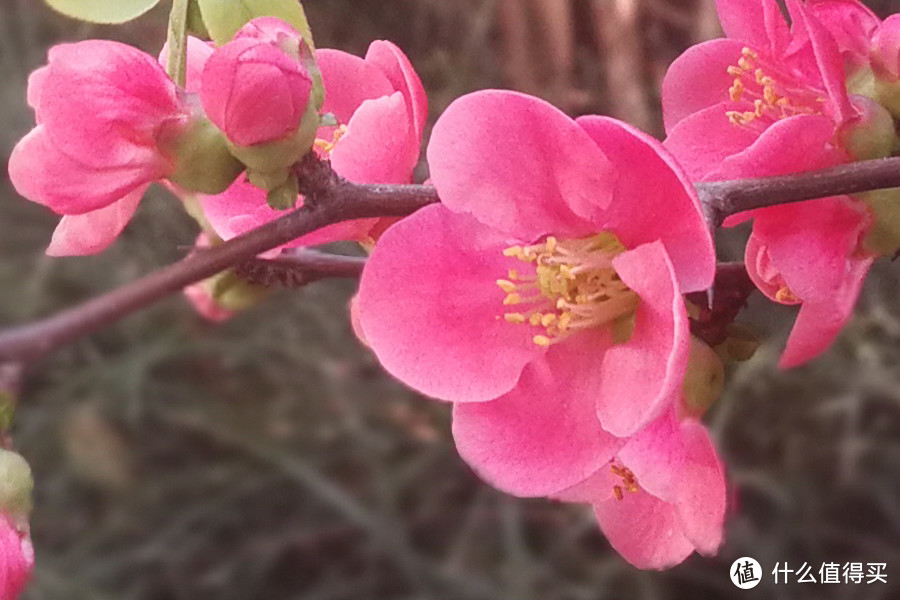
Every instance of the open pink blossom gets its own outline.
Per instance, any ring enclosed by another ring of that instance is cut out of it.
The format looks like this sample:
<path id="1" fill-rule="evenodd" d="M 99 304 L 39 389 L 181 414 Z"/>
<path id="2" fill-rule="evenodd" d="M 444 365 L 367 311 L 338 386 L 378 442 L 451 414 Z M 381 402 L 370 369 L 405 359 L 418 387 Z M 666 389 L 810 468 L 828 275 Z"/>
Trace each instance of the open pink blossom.
<path id="1" fill-rule="evenodd" d="M 483 477 L 501 489 L 521 496 L 545 496 L 576 484 L 605 464 L 629 437 L 662 413 L 676 400 L 684 378 L 689 345 L 688 323 L 682 292 L 704 289 L 712 282 L 715 258 L 696 195 L 669 154 L 655 140 L 624 124 L 608 118 L 584 117 L 576 122 L 544 101 L 514 92 L 486 91 L 463 96 L 452 104 L 436 123 L 428 150 L 432 178 L 443 203 L 424 208 L 389 228 L 378 242 L 362 276 L 356 307 L 363 336 L 390 374 L 427 395 L 455 403 L 453 433 L 461 454 Z"/>
<path id="2" fill-rule="evenodd" d="M 115 239 L 134 211 L 143 192 L 150 183 L 164 178 L 175 169 L 172 161 L 161 148 L 187 124 L 189 113 L 175 86 L 155 59 L 132 47 L 117 42 L 90 40 L 73 44 L 58 45 L 50 50 L 48 65 L 34 72 L 29 80 L 28 99 L 35 111 L 37 126 L 16 145 L 9 160 L 9 173 L 14 186 L 21 195 L 66 216 L 55 234 L 49 252 L 55 255 L 99 252 Z"/>
<path id="3" fill-rule="evenodd" d="M 338 50 L 320 49 L 315 54 L 322 76 L 326 97 L 322 112 L 333 114 L 338 125 L 318 128 L 316 147 L 321 156 L 329 158 L 335 172 L 355 183 L 411 183 L 420 152 L 420 146 L 427 116 L 427 101 L 421 82 L 403 52 L 389 41 L 376 41 L 371 44 L 364 59 Z M 267 206 L 265 192 L 239 180 L 223 194 L 202 197 L 203 211 L 220 237 L 228 239 L 257 227 L 284 214 Z M 379 219 L 362 219 L 329 226 L 292 242 L 289 246 L 311 245 L 340 240 L 361 240 L 366 238 Z"/>
<path id="4" fill-rule="evenodd" d="M 685 167 L 693 181 L 706 181 L 777 175 L 834 166 L 854 159 L 852 148 L 843 146 L 843 132 L 861 122 L 867 101 L 848 93 L 845 67 L 861 65 L 867 50 L 875 16 L 856 2 L 838 0 L 788 1 L 793 24 L 790 29 L 775 0 L 720 0 L 716 3 L 727 37 L 693 46 L 672 64 L 663 85 L 663 107 L 668 137 L 665 144 Z M 804 305 L 780 364 L 793 367 L 826 350 L 848 318 L 872 259 L 858 245 L 871 219 L 860 201 L 844 197 L 746 212 L 725 220 L 729 226 L 754 218 L 754 237 L 747 251 L 747 267 L 757 284 L 776 302 Z M 758 271 L 760 247 L 765 249 L 765 273 Z"/>
<path id="5" fill-rule="evenodd" d="M 301 44 L 306 44 L 299 33 L 282 20 L 272 17 L 262 17 L 250 21 L 235 35 L 234 39 L 214 52 L 204 67 L 200 95 L 207 116 L 237 146 L 248 146 L 275 141 L 287 137 L 298 130 L 306 110 L 312 88 L 312 80 L 301 60 Z"/>
<path id="6" fill-rule="evenodd" d="M 22 531 L 7 515 L 0 515 L 0 597 L 4 600 L 13 600 L 20 595 L 31 575 L 34 565 L 34 554 L 32 544 L 27 531 Z"/>
<path id="7" fill-rule="evenodd" d="M 630 439 L 615 456 L 584 481 L 555 495 L 558 499 L 592 504 L 600 527 L 613 547 L 631 564 L 644 569 L 664 569 L 678 564 L 695 551 L 705 555 L 714 555 L 722 543 L 726 501 L 726 488 L 723 468 L 704 426 L 694 419 L 679 422 L 672 411 L 663 415 L 643 431 Z"/>

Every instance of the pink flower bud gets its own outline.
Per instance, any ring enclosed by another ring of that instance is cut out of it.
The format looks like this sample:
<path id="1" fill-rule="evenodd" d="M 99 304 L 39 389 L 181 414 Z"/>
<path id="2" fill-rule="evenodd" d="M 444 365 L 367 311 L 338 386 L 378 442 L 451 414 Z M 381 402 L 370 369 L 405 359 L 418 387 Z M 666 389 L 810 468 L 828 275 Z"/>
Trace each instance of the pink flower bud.
<path id="1" fill-rule="evenodd" d="M 4 600 L 13 600 L 21 593 L 31 574 L 34 564 L 34 556 L 32 544 L 27 531 L 21 531 L 7 515 L 0 515 L 0 597 Z"/>
<path id="2" fill-rule="evenodd" d="M 232 41 L 215 51 L 204 68 L 200 93 L 203 106 L 210 120 L 225 133 L 231 142 L 238 146 L 248 146 L 274 141 L 287 137 L 299 128 L 308 104 L 313 82 L 300 60 L 302 39 L 298 32 L 277 18 L 264 17 L 252 20 L 240 30 Z"/>

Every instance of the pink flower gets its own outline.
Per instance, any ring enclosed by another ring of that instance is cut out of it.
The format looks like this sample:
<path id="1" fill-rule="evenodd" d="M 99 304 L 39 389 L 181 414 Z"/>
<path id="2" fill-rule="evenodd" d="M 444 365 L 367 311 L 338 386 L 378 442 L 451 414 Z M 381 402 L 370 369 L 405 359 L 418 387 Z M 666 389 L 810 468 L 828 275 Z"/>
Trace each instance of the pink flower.
<path id="1" fill-rule="evenodd" d="M 668 138 L 665 143 L 696 182 L 785 174 L 832 166 L 852 160 L 857 146 L 843 146 L 852 127 L 869 125 L 862 120 L 870 101 L 848 94 L 844 65 L 860 66 L 865 57 L 874 16 L 858 3 L 842 0 L 788 1 L 794 25 L 790 30 L 775 0 L 718 0 L 719 15 L 728 38 L 709 41 L 691 48 L 672 64 L 663 85 L 663 106 Z M 754 218 L 754 235 L 747 249 L 747 268 L 761 289 L 776 302 L 803 305 L 780 363 L 784 368 L 800 364 L 826 350 L 850 315 L 873 257 L 859 246 L 871 220 L 863 203 L 845 196 L 742 213 L 725 221 L 727 226 Z"/>
<path id="2" fill-rule="evenodd" d="M 27 532 L 21 531 L 7 515 L 0 515 L 0 597 L 4 600 L 14 600 L 23 590 L 32 572 L 34 565 L 34 553 L 30 538 Z"/>
<path id="3" fill-rule="evenodd" d="M 604 466 L 631 436 L 672 406 L 680 392 L 686 369 L 690 336 L 682 293 L 711 285 L 715 263 L 713 248 L 693 190 L 669 154 L 655 140 L 616 120 L 586 116 L 575 121 L 541 100 L 513 92 L 487 91 L 466 95 L 452 104 L 437 122 L 427 152 L 433 180 L 443 202 L 419 211 L 389 228 L 377 243 L 361 279 L 357 310 L 362 333 L 386 370 L 424 394 L 455 403 L 453 431 L 460 454 L 488 481 L 509 493 L 531 497 L 552 494 L 576 484 Z"/>
<path id="4" fill-rule="evenodd" d="M 349 180 L 359 183 L 411 183 L 418 158 L 427 114 L 427 102 L 421 82 L 403 52 L 389 41 L 372 42 L 365 59 L 340 51 L 325 49 L 316 51 L 316 60 L 321 70 L 326 96 L 322 112 L 333 114 L 339 125 L 319 128 L 316 145 L 321 156 L 329 158 L 336 172 Z M 268 208 L 265 192 L 239 180 L 223 194 L 202 197 L 203 211 L 222 239 L 229 239 L 281 216 L 283 212 Z M 294 241 L 290 246 L 310 245 L 350 239 L 365 239 L 379 219 L 362 219 L 329 226 Z"/>
<path id="5" fill-rule="evenodd" d="M 250 21 L 235 36 L 233 40 L 215 51 L 203 69 L 201 99 L 208 117 L 237 146 L 248 146 L 279 140 L 297 131 L 306 110 L 313 82 L 301 61 L 301 44 L 305 43 L 298 32 L 278 18 L 262 17 Z"/>
<path id="6" fill-rule="evenodd" d="M 706 431 L 700 422 L 690 419 L 678 423 L 673 411 L 663 415 L 639 434 L 631 438 L 614 458 L 583 482 L 556 495 L 558 499 L 592 504 L 600 527 L 613 547 L 634 566 L 645 569 L 663 569 L 679 564 L 695 550 L 706 555 L 714 555 L 722 542 L 726 500 L 726 490 L 723 468 Z"/>
<path id="7" fill-rule="evenodd" d="M 112 242 L 126 224 L 147 186 L 171 173 L 175 165 L 161 148 L 187 124 L 188 112 L 173 83 L 153 58 L 134 48 L 116 42 L 92 40 L 59 46 L 50 49 L 48 65 L 34 72 L 29 80 L 28 99 L 36 114 L 37 126 L 16 145 L 9 160 L 10 179 L 20 194 L 66 216 L 55 234 L 49 252 L 56 255 L 98 252 Z"/>

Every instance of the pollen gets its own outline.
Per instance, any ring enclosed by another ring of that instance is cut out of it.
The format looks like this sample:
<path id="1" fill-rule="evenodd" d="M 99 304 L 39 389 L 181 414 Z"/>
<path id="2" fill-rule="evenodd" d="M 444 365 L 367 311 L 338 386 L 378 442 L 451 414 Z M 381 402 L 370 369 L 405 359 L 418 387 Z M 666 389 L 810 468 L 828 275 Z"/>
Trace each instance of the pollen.
<path id="1" fill-rule="evenodd" d="M 799 114 L 809 114 L 821 112 L 822 93 L 796 81 L 794 77 L 781 73 L 776 66 L 764 63 L 757 52 L 744 47 L 736 65 L 727 66 L 727 74 L 732 77 L 732 84 L 728 90 L 728 97 L 733 103 L 746 102 L 753 110 L 734 110 L 726 111 L 727 118 L 734 126 L 746 126 L 760 119 L 775 121 Z"/>
<path id="2" fill-rule="evenodd" d="M 333 130 L 332 139 L 328 140 L 317 138 L 314 143 L 315 148 L 321 151 L 326 157 L 330 157 L 331 154 L 339 141 L 346 133 L 348 129 L 346 125 L 340 125 Z"/>
<path id="3" fill-rule="evenodd" d="M 624 492 L 633 493 L 637 493 L 640 489 L 634 473 L 623 465 L 612 462 L 610 466 L 611 473 L 615 476 L 621 478 L 621 485 L 617 484 L 613 486 L 613 491 L 616 498 L 620 501 L 624 499 Z"/>
<path id="4" fill-rule="evenodd" d="M 529 265 L 527 269 L 509 269 L 508 279 L 498 279 L 496 283 L 505 294 L 503 305 L 517 307 L 518 311 L 505 313 L 504 318 L 508 323 L 528 325 L 542 330 L 531 338 L 537 346 L 547 347 L 580 330 L 614 325 L 617 320 L 633 313 L 639 302 L 639 297 L 622 282 L 612 265 L 612 259 L 626 249 L 614 235 L 605 232 L 587 238 L 564 240 L 549 236 L 541 243 L 528 246 L 512 246 L 503 251 L 504 256 L 517 259 Z"/>
<path id="5" fill-rule="evenodd" d="M 801 301 L 791 289 L 787 285 L 782 285 L 775 294 L 775 298 L 777 302 L 785 304 L 799 304 Z"/>

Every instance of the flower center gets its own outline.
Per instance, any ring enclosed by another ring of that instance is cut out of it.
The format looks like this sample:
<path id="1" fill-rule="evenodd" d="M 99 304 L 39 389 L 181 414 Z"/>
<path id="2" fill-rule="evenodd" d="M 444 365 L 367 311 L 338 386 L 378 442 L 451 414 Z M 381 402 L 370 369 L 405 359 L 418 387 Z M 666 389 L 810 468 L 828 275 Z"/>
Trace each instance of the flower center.
<path id="1" fill-rule="evenodd" d="M 317 138 L 314 143 L 315 148 L 326 158 L 330 156 L 338 142 L 346 133 L 349 128 L 345 125 L 338 125 L 333 132 L 331 140 Z"/>
<path id="2" fill-rule="evenodd" d="M 509 270 L 508 279 L 497 280 L 497 285 L 507 294 L 503 304 L 510 306 L 522 306 L 522 312 L 509 312 L 504 315 L 506 321 L 515 324 L 524 324 L 544 328 L 544 333 L 533 336 L 534 344 L 548 346 L 563 339 L 573 332 L 606 325 L 633 313 L 640 301 L 639 297 L 622 282 L 612 265 L 612 258 L 626 250 L 616 236 L 604 232 L 587 238 L 560 241 L 550 235 L 543 243 L 529 246 L 514 246 L 504 250 L 504 256 L 516 258 L 535 267 L 533 274 L 524 275 L 515 270 Z"/>
<path id="3" fill-rule="evenodd" d="M 781 72 L 772 65 L 763 63 L 758 54 L 749 48 L 744 47 L 737 65 L 728 66 L 727 71 L 734 79 L 729 91 L 730 99 L 734 102 L 752 102 L 753 110 L 741 111 L 727 111 L 726 114 L 733 125 L 746 126 L 758 119 L 765 118 L 775 121 L 799 114 L 814 114 L 821 113 L 821 105 L 825 100 L 818 91 L 802 84 L 796 78 Z"/>
<path id="4" fill-rule="evenodd" d="M 624 492 L 635 493 L 639 491 L 637 480 L 633 472 L 623 465 L 613 462 L 610 466 L 612 474 L 621 478 L 622 484 L 613 486 L 613 491 L 616 499 L 620 501 L 624 499 Z"/>

